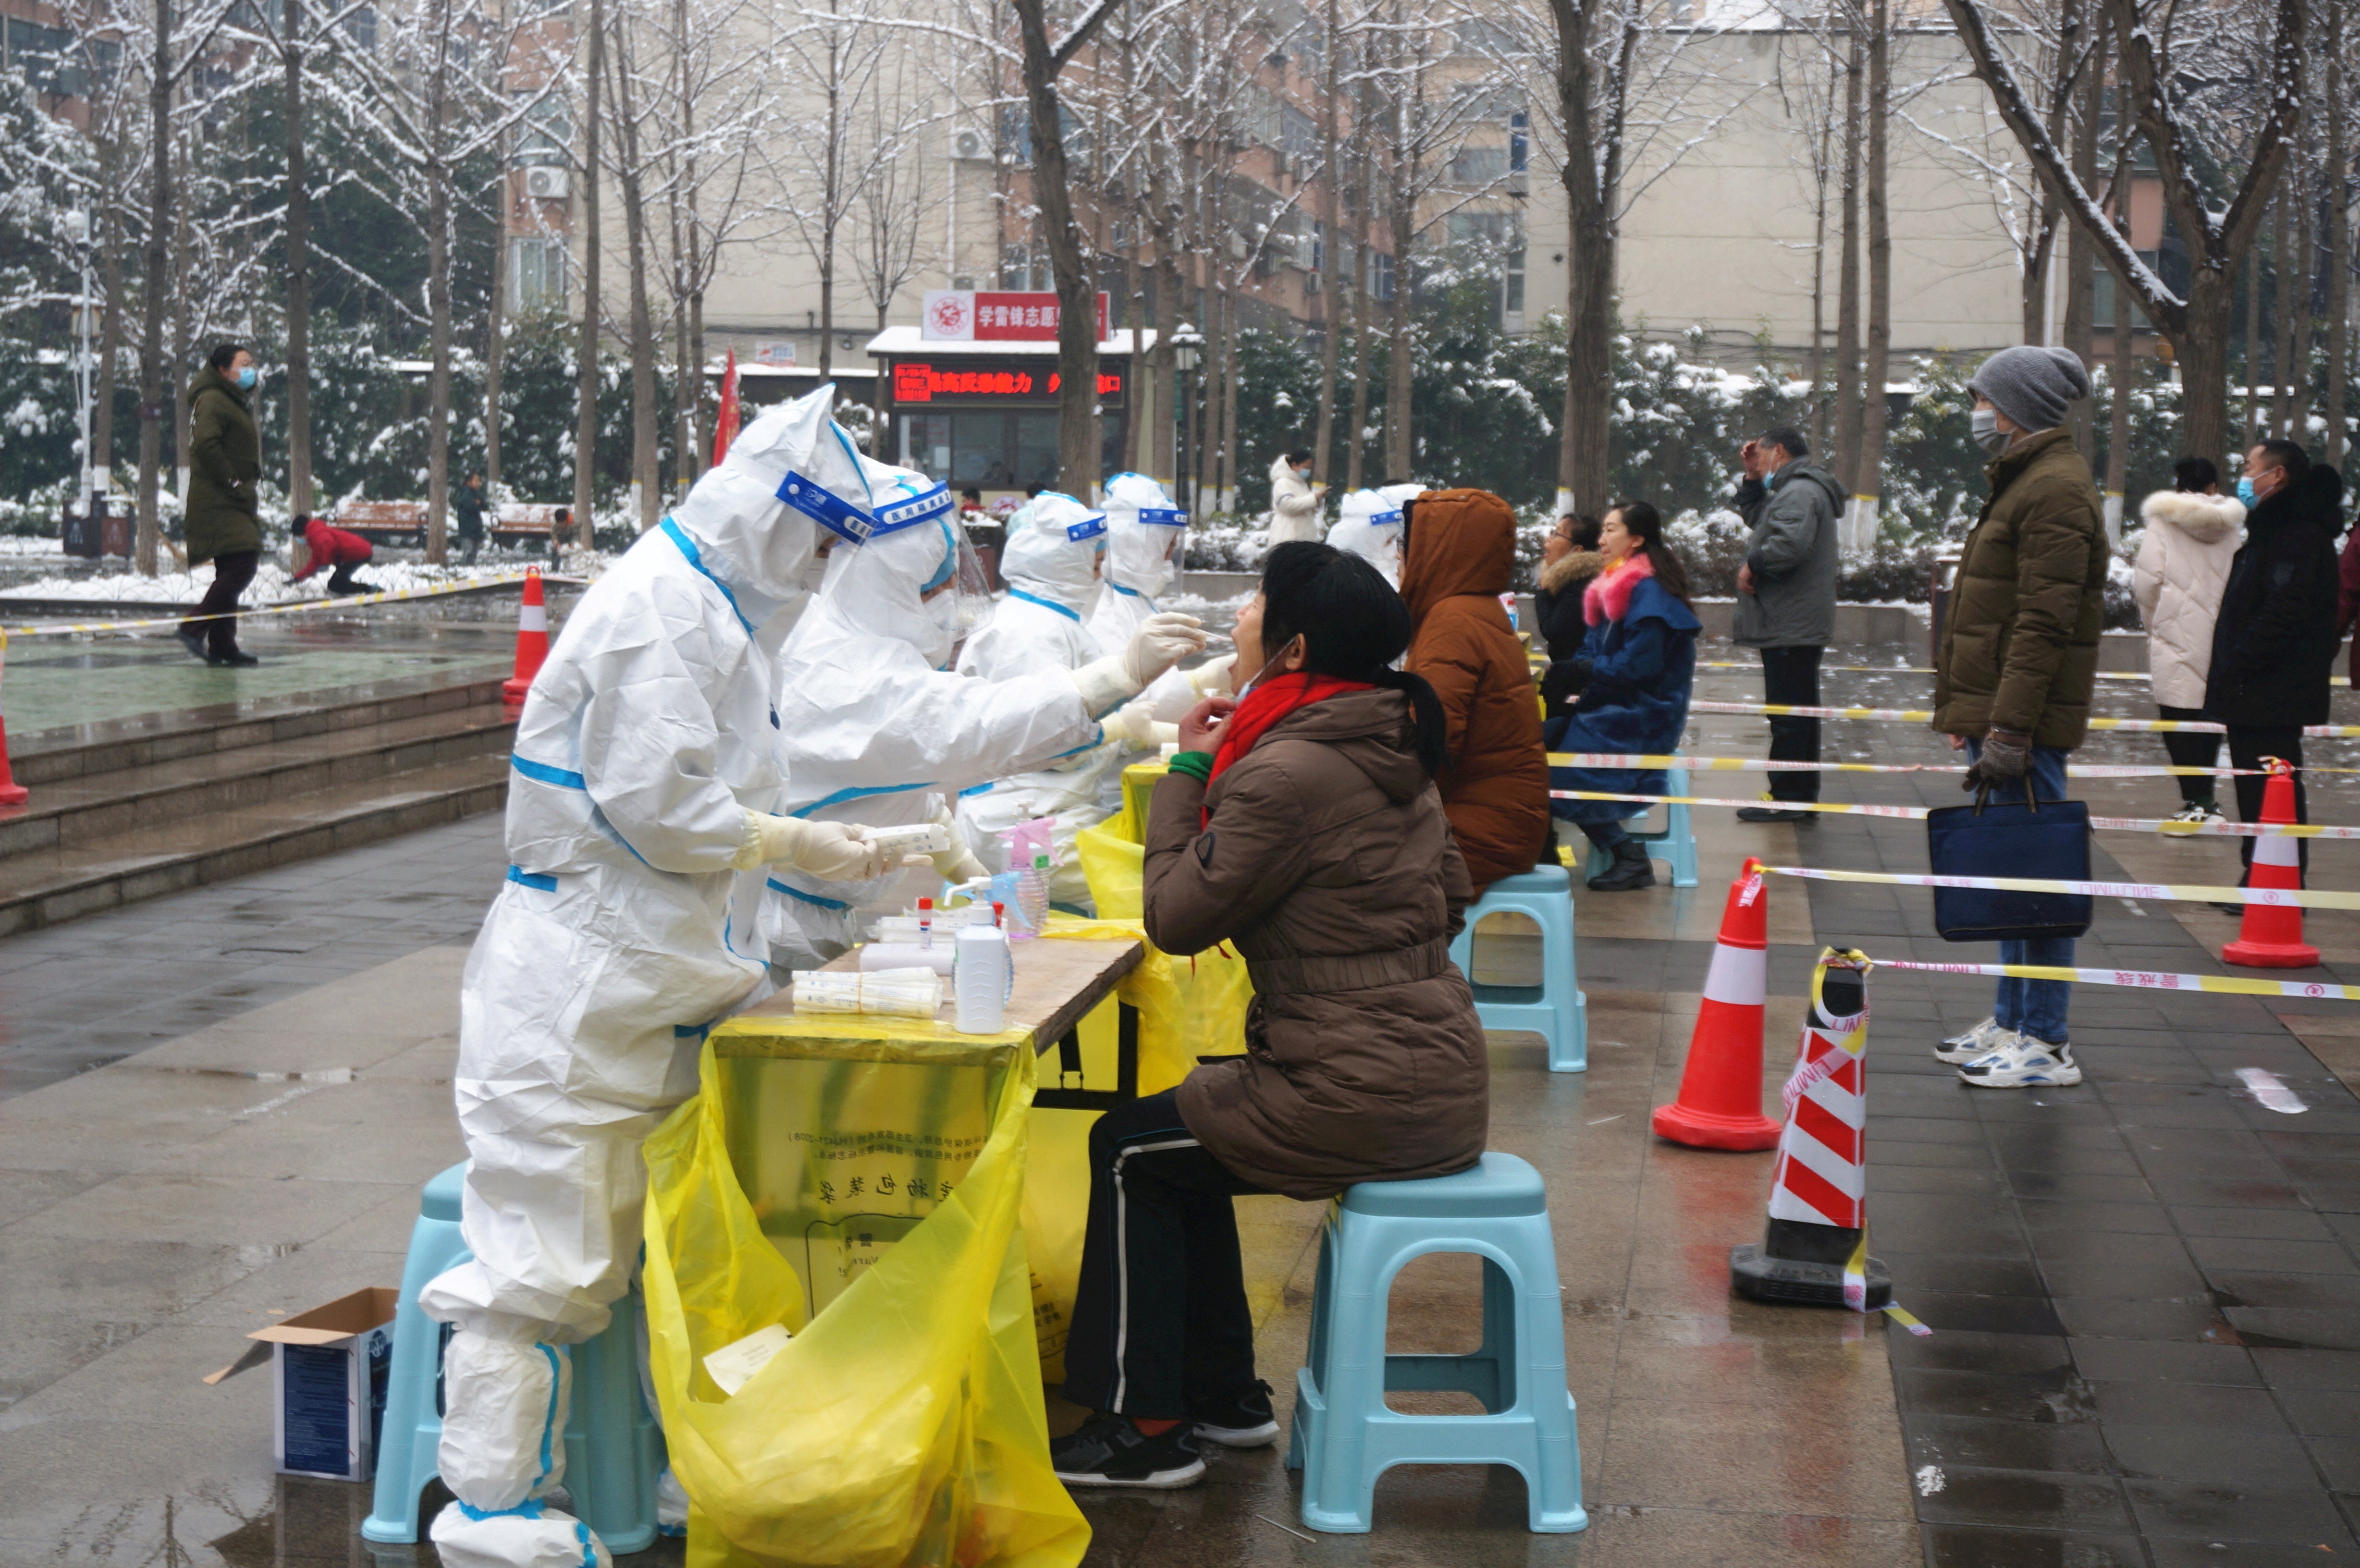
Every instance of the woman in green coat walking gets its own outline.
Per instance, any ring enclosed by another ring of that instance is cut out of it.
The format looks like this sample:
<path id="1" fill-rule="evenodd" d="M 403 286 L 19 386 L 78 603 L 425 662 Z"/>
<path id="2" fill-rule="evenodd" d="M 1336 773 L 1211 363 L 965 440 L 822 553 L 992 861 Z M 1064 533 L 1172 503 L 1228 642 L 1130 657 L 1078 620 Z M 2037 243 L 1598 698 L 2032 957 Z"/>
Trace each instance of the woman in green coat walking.
<path id="1" fill-rule="evenodd" d="M 185 499 L 184 529 L 190 566 L 212 561 L 214 579 L 200 604 L 196 618 L 182 623 L 177 635 L 191 654 L 217 666 L 255 666 L 259 660 L 237 648 L 235 613 L 240 596 L 255 576 L 262 546 L 257 495 L 260 470 L 258 429 L 249 400 L 257 376 L 251 353 L 235 343 L 215 346 L 191 387 L 188 492 Z"/>

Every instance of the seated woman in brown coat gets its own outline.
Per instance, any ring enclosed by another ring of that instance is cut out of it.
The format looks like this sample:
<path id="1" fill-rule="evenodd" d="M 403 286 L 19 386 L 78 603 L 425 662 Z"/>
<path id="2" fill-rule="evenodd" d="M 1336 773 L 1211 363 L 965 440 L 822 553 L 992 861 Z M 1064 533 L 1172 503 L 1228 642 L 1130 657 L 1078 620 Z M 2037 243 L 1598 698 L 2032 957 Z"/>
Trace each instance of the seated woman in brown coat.
<path id="1" fill-rule="evenodd" d="M 1143 910 L 1148 935 L 1167 953 L 1188 955 L 1229 942 L 1248 959 L 1256 994 L 1246 1017 L 1246 1053 L 1197 1067 L 1178 1088 L 1116 1106 L 1091 1131 L 1092 1180 L 1079 1290 L 1066 1347 L 1065 1397 L 1098 1413 L 1051 1449 L 1057 1473 L 1070 1485 L 1180 1487 L 1203 1475 L 1198 1439 L 1237 1447 L 1265 1445 L 1278 1434 L 1266 1383 L 1258 1381 L 1231 1195 L 1256 1192 L 1323 1201 L 1359 1181 L 1415 1179 L 1466 1170 L 1483 1153 L 1488 1127 L 1488 1059 L 1468 983 L 1448 956 L 1471 888 L 1433 781 L 1443 758 L 1443 714 L 1424 680 L 1388 668 L 1410 640 L 1408 612 L 1371 563 L 1317 542 L 1282 543 L 1270 553 L 1260 595 L 1237 618 L 1238 670 L 1259 672 L 1240 701 L 1208 699 L 1181 722 L 1182 752 L 1155 790 L 1145 834 Z"/>
<path id="2" fill-rule="evenodd" d="M 1442 800 L 1478 897 L 1492 881 L 1532 870 L 1550 842 L 1550 800 L 1539 703 L 1526 655 L 1500 601 L 1511 587 L 1516 550 L 1514 513 L 1500 496 L 1475 488 L 1425 492 L 1406 506 L 1401 591 L 1415 627 L 1404 667 L 1430 682 L 1445 707 L 1450 763 L 1439 777 Z"/>

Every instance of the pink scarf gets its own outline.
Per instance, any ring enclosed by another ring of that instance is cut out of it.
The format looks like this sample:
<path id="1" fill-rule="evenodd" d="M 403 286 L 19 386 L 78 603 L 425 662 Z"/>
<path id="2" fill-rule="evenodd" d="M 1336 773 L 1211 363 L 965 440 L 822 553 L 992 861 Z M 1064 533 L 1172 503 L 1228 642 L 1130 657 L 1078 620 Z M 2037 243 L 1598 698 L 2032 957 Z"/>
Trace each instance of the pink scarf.
<path id="1" fill-rule="evenodd" d="M 1637 583 L 1655 575 L 1652 563 L 1644 551 L 1634 551 L 1619 563 L 1608 567 L 1586 588 L 1583 604 L 1586 625 L 1596 626 L 1605 621 L 1621 621 L 1626 613 Z"/>

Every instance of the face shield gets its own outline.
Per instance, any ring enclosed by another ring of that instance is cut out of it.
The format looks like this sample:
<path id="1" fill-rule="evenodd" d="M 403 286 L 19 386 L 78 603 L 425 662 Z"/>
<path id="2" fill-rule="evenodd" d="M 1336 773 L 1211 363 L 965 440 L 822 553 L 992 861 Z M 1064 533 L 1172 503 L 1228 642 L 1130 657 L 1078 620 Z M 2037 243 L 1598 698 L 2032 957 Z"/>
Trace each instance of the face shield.
<path id="1" fill-rule="evenodd" d="M 1108 482 L 1105 511 L 1109 533 L 1106 564 L 1108 580 L 1120 590 L 1151 597 L 1166 591 L 1178 577 L 1184 555 L 1187 518 L 1156 481 L 1138 474 L 1123 474 Z"/>
<path id="2" fill-rule="evenodd" d="M 874 498 L 875 514 L 846 519 L 858 538 L 836 529 L 822 593 L 841 617 L 860 632 L 908 641 L 935 668 L 950 662 L 962 637 L 989 613 L 989 598 L 980 564 L 952 521 L 953 502 L 946 489 L 922 474 L 864 459 L 867 489 Z"/>
<path id="3" fill-rule="evenodd" d="M 700 544 L 699 561 L 736 589 L 758 593 L 782 609 L 799 607 L 811 592 L 818 519 L 812 507 L 797 504 L 786 492 L 822 488 L 868 506 L 868 488 L 852 440 L 831 417 L 836 389 L 829 384 L 802 397 L 761 410 L 737 437 L 723 463 L 703 474 L 673 511 L 671 520 Z"/>

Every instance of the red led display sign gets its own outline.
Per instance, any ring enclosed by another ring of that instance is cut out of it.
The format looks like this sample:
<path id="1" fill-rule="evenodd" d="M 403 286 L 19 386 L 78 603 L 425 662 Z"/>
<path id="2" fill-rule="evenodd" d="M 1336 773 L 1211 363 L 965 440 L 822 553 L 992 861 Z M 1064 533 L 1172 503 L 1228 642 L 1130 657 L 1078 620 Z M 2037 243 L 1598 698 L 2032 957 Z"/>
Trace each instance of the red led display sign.
<path id="1" fill-rule="evenodd" d="M 1046 363 L 966 361 L 945 365 L 922 361 L 896 361 L 891 367 L 892 399 L 897 406 L 956 404 L 1000 405 L 1025 402 L 1039 404 L 1053 402 L 1060 387 L 1060 376 Z M 1109 408 L 1120 406 L 1128 368 L 1100 369 L 1098 381 L 1098 401 Z"/>

